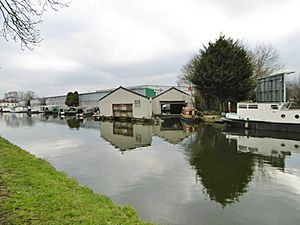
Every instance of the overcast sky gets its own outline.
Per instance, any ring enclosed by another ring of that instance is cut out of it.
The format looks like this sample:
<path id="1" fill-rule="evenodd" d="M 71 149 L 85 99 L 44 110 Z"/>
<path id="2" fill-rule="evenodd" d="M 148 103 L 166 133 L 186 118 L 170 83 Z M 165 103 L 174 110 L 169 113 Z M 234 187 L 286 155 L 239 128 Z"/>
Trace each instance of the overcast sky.
<path id="1" fill-rule="evenodd" d="M 22 51 L 19 43 L 0 39 L 0 99 L 6 91 L 20 91 L 31 90 L 42 96 L 58 95 L 65 94 L 69 91 L 90 92 L 101 89 L 123 86 L 148 84 L 175 85 L 178 73 L 191 56 L 210 41 L 214 41 L 222 33 L 231 38 L 243 40 L 253 45 L 263 42 L 269 42 L 280 51 L 281 59 L 288 71 L 300 72 L 300 0 L 294 0 L 186 0 L 87 0 L 83 1 L 72 0 L 69 7 L 62 9 L 58 12 L 47 12 L 43 17 L 43 23 L 39 26 L 43 40 L 40 45 L 32 51 Z"/>

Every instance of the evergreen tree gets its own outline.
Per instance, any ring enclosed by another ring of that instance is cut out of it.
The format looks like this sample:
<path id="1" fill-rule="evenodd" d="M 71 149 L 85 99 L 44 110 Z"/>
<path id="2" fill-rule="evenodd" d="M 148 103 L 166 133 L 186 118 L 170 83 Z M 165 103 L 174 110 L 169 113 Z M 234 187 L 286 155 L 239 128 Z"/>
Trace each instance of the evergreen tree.
<path id="1" fill-rule="evenodd" d="M 246 50 L 236 42 L 235 42 L 230 38 L 226 39 L 224 35 L 220 35 L 220 37 L 213 43 L 210 42 L 207 47 L 201 50 L 197 56 L 193 58 L 192 66 L 193 66 L 191 77 L 190 76 L 192 82 L 208 100 L 209 96 L 212 98 L 217 97 L 219 104 L 219 109 L 222 110 L 225 101 L 239 101 L 247 99 L 254 87 L 254 82 L 252 77 L 253 73 L 253 66 Z"/>
<path id="2" fill-rule="evenodd" d="M 75 91 L 73 95 L 73 98 L 74 106 L 79 106 L 79 95 L 77 91 Z"/>
<path id="3" fill-rule="evenodd" d="M 71 92 L 68 92 L 67 96 L 66 97 L 65 104 L 70 107 L 71 106 L 75 107 L 79 105 L 79 95 L 77 91 L 73 92 L 75 93 Z"/>

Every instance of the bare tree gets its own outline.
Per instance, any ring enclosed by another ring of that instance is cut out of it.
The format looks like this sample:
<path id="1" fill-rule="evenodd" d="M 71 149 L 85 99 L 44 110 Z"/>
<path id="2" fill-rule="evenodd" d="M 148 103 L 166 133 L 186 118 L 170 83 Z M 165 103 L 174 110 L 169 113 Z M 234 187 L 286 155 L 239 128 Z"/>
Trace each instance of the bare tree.
<path id="1" fill-rule="evenodd" d="M 293 83 L 288 85 L 287 90 L 288 100 L 298 104 L 299 106 L 300 104 L 300 83 Z"/>
<path id="2" fill-rule="evenodd" d="M 3 17 L 3 24 L 1 29 L 0 27 L 0 36 L 4 37 L 6 40 L 11 39 L 21 42 L 21 47 L 24 48 L 25 47 L 30 49 L 41 41 L 40 30 L 36 27 L 41 21 L 41 17 L 48 7 L 49 8 L 56 11 L 60 8 L 68 6 L 67 3 L 60 2 L 60 0 L 0 0 L 0 22 Z"/>
<path id="3" fill-rule="evenodd" d="M 9 91 L 11 92 L 7 92 L 4 94 L 4 98 L 5 100 L 14 101 L 20 101 L 24 100 L 25 101 L 29 99 L 31 100 L 32 99 L 38 98 L 38 96 L 35 92 L 31 91 L 25 91 L 27 92 L 21 91 Z"/>
<path id="4" fill-rule="evenodd" d="M 190 85 L 191 83 L 192 76 L 195 75 L 196 64 L 197 64 L 199 58 L 201 57 L 200 54 L 195 54 L 188 62 L 188 63 L 183 66 L 181 70 L 181 71 L 177 77 L 177 85 Z"/>
<path id="5" fill-rule="evenodd" d="M 258 44 L 255 48 L 251 49 L 248 48 L 248 53 L 251 59 L 254 66 L 254 78 L 259 78 L 270 75 L 275 72 L 280 70 L 284 68 L 284 64 L 280 63 L 279 56 L 280 56 L 278 50 L 275 48 L 269 43 L 263 43 L 262 44 Z"/>

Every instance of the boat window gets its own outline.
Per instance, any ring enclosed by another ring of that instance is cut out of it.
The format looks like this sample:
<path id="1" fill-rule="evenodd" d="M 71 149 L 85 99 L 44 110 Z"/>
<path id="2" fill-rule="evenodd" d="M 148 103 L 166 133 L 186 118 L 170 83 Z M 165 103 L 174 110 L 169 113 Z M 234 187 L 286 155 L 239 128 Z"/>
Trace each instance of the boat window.
<path id="1" fill-rule="evenodd" d="M 250 104 L 249 106 L 248 104 L 248 109 L 258 109 L 258 105 L 256 105 Z"/>
<path id="2" fill-rule="evenodd" d="M 295 118 L 298 119 L 299 119 L 299 115 L 295 115 Z"/>
<path id="3" fill-rule="evenodd" d="M 238 108 L 243 109 L 247 109 L 247 105 L 239 105 Z"/>
<path id="4" fill-rule="evenodd" d="M 285 118 L 285 114 L 283 114 L 282 113 L 281 118 Z"/>
<path id="5" fill-rule="evenodd" d="M 271 108 L 275 110 L 278 110 L 278 105 L 271 105 Z"/>

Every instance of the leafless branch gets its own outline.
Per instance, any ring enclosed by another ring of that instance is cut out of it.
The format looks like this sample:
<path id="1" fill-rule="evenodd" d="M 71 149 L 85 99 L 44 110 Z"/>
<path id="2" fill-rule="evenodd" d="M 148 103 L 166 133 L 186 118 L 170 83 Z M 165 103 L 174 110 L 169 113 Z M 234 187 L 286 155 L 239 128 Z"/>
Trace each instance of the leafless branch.
<path id="1" fill-rule="evenodd" d="M 0 16 L 3 20 L 2 28 L 0 28 L 0 36 L 4 37 L 7 40 L 12 39 L 15 41 L 20 41 L 22 49 L 26 48 L 31 49 L 36 45 L 42 41 L 39 30 L 37 26 L 41 21 L 41 17 L 45 11 L 49 8 L 56 11 L 60 8 L 68 6 L 68 3 L 64 3 L 56 0 L 0 0 Z"/>
<path id="2" fill-rule="evenodd" d="M 177 85 L 190 85 L 192 77 L 195 73 L 195 72 L 197 61 L 200 57 L 200 54 L 195 54 L 188 62 L 187 64 L 183 66 L 180 73 L 177 77 Z"/>
<path id="3" fill-rule="evenodd" d="M 268 43 L 264 43 L 262 44 L 258 44 L 254 49 L 248 50 L 248 53 L 254 65 L 254 78 L 258 78 L 270 75 L 275 72 L 280 70 L 284 68 L 284 64 L 280 63 L 279 56 L 280 56 L 278 50 Z"/>

